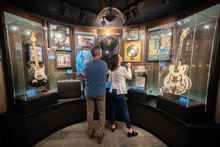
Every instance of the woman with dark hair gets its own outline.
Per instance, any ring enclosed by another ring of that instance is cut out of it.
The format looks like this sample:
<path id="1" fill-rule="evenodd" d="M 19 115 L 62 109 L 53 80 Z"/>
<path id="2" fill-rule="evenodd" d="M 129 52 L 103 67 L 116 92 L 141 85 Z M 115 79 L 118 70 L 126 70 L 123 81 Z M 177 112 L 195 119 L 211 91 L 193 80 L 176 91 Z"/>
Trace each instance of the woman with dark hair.
<path id="1" fill-rule="evenodd" d="M 129 115 L 126 100 L 124 94 L 127 94 L 126 83 L 126 79 L 130 79 L 132 78 L 131 67 L 130 69 L 131 65 L 132 64 L 128 63 L 128 69 L 124 68 L 126 67 L 121 66 L 121 62 L 123 61 L 121 56 L 117 54 L 113 55 L 112 54 L 110 68 L 111 72 L 109 74 L 109 80 L 112 84 L 110 90 L 110 98 L 111 116 L 111 123 L 112 123 L 111 127 L 111 131 L 114 132 L 117 127 L 116 123 L 115 122 L 115 118 L 116 102 L 118 103 L 122 110 L 125 123 L 126 123 L 128 130 L 127 136 L 130 137 L 139 135 L 138 134 L 138 132 L 136 132 L 132 129 L 131 124 L 130 116 Z"/>

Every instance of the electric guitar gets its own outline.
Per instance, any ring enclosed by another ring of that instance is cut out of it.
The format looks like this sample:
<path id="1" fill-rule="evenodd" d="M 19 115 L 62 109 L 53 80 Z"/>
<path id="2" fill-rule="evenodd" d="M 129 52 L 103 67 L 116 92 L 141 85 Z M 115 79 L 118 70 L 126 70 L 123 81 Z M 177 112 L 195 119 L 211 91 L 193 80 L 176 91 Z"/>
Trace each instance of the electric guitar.
<path id="1" fill-rule="evenodd" d="M 186 37 L 188 36 L 189 32 L 189 28 L 185 28 L 187 29 L 184 29 L 180 37 L 179 48 L 178 46 L 177 57 L 175 63 L 175 65 L 173 65 L 173 64 L 169 66 L 169 74 L 165 77 L 164 82 L 164 86 L 168 91 L 170 93 L 176 95 L 180 95 L 186 93 L 188 89 L 190 89 L 192 85 L 191 79 L 187 76 L 187 74 L 189 67 L 188 65 L 181 65 L 181 63 L 180 58 L 183 46 L 183 42 Z"/>
<path id="2" fill-rule="evenodd" d="M 43 86 L 47 84 L 48 80 L 48 79 L 44 71 L 45 71 L 44 65 L 41 66 L 43 67 L 40 67 L 38 57 L 36 46 L 36 40 L 37 42 L 36 36 L 36 32 L 32 32 L 31 37 L 31 39 L 29 40 L 31 40 L 34 51 L 34 55 L 35 65 L 33 68 L 34 68 L 34 72 L 30 81 L 29 80 L 30 85 L 31 85 L 35 87 Z"/>

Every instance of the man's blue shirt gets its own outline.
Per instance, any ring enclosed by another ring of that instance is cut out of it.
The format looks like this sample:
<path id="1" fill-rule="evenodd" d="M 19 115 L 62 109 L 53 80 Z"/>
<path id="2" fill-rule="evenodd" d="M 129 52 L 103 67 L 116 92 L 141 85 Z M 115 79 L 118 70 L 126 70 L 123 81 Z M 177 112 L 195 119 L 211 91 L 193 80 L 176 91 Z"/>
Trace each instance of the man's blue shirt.
<path id="1" fill-rule="evenodd" d="M 106 95 L 106 91 L 105 86 L 106 78 L 108 70 L 108 68 L 106 62 L 102 60 L 97 59 L 93 59 L 86 63 L 85 70 L 85 96 L 88 97 L 92 97 L 97 98 L 102 97 Z"/>

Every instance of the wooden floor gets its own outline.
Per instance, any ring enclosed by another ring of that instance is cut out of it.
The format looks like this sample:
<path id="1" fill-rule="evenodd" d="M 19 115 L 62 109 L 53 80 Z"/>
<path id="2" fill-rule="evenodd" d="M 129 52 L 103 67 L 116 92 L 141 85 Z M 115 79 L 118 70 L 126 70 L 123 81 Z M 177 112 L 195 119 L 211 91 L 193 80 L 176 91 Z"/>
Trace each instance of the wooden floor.
<path id="1" fill-rule="evenodd" d="M 105 136 L 102 143 L 101 144 L 97 144 L 96 139 L 92 139 L 92 140 L 88 139 L 87 133 L 87 123 L 85 122 L 73 125 L 60 130 L 49 136 L 43 140 L 37 143 L 34 147 L 167 147 L 167 145 L 165 144 L 156 137 L 148 132 L 135 126 L 133 126 L 134 130 L 138 131 L 139 135 L 135 137 L 128 138 L 126 135 L 127 135 L 127 130 L 126 125 L 122 122 L 117 122 L 118 126 L 118 127 L 113 134 L 110 130 L 110 124 L 107 120 L 106 125 Z M 94 123 L 97 124 L 97 122 Z"/>

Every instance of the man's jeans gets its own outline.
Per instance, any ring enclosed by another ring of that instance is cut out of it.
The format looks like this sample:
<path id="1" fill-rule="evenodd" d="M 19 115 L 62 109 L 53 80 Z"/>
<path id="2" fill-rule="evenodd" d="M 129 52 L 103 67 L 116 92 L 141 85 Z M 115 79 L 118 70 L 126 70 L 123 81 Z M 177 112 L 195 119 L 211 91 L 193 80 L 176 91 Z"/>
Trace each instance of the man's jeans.
<path id="1" fill-rule="evenodd" d="M 103 134 L 105 129 L 105 103 L 106 99 L 105 97 L 95 98 L 90 97 L 86 97 L 87 111 L 87 116 L 88 130 L 88 134 L 91 135 L 93 131 L 94 127 L 93 120 L 94 122 L 94 116 L 95 102 L 96 102 L 98 109 L 99 115 L 99 119 L 98 134 L 97 134 L 100 138 Z"/>

